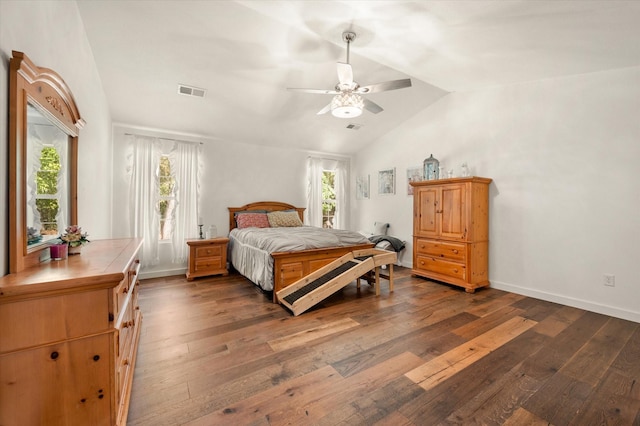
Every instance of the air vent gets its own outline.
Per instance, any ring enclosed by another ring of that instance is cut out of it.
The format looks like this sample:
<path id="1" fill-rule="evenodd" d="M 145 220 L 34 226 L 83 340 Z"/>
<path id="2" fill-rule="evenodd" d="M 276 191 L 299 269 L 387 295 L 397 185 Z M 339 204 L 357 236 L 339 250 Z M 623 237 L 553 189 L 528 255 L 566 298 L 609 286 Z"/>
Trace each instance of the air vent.
<path id="1" fill-rule="evenodd" d="M 206 93 L 205 89 L 189 86 L 184 85 L 180 84 L 178 87 L 178 93 L 183 95 L 204 98 Z"/>
<path id="2" fill-rule="evenodd" d="M 346 126 L 347 129 L 358 130 L 362 127 L 362 125 L 353 123 L 351 123 Z"/>

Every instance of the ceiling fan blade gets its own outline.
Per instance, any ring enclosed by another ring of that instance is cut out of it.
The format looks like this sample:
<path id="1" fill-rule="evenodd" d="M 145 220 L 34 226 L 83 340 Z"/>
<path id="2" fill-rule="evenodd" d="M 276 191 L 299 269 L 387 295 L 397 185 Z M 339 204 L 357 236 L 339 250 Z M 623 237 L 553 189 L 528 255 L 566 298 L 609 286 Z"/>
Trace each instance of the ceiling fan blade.
<path id="1" fill-rule="evenodd" d="M 332 94 L 334 95 L 339 93 L 341 93 L 337 91 L 332 89 L 331 90 L 325 89 L 319 89 L 299 88 L 287 88 L 287 90 L 292 91 L 308 93 L 317 94 Z"/>
<path id="2" fill-rule="evenodd" d="M 411 79 L 403 79 L 401 80 L 396 80 L 365 86 L 358 88 L 356 92 L 362 94 L 367 94 L 380 92 L 384 91 L 402 89 L 402 88 L 411 87 Z"/>
<path id="3" fill-rule="evenodd" d="M 377 114 L 382 111 L 384 109 L 377 104 L 367 99 L 364 99 L 364 108 L 369 111 L 375 114 Z"/>
<path id="4" fill-rule="evenodd" d="M 329 103 L 322 109 L 318 112 L 317 111 L 317 115 L 321 115 L 326 113 L 330 111 L 331 109 L 331 103 Z"/>
<path id="5" fill-rule="evenodd" d="M 353 73 L 351 65 L 347 63 L 337 62 L 337 72 L 340 85 L 345 85 L 350 86 L 353 82 Z"/>

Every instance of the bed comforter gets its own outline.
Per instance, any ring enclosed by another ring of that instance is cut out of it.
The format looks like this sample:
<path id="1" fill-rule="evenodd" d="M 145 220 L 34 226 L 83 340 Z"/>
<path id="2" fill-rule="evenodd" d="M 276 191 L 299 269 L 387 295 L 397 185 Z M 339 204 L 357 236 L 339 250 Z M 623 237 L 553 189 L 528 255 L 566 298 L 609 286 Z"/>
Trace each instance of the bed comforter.
<path id="1" fill-rule="evenodd" d="M 328 229 L 306 226 L 301 227 L 255 228 L 233 229 L 230 233 L 229 252 L 230 260 L 234 268 L 265 291 L 273 291 L 273 259 L 270 253 L 296 251 L 320 248 L 339 247 L 367 243 L 371 242 L 359 233 L 344 230 Z"/>

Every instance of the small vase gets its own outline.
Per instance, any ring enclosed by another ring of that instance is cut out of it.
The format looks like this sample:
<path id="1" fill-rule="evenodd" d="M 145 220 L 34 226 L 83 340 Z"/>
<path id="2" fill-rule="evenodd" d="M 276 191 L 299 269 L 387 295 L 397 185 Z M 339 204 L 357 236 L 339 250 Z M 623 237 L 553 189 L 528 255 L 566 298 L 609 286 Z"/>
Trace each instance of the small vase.
<path id="1" fill-rule="evenodd" d="M 78 245 L 80 246 L 69 246 L 68 250 L 68 254 L 71 255 L 80 255 L 82 250 L 82 245 Z"/>

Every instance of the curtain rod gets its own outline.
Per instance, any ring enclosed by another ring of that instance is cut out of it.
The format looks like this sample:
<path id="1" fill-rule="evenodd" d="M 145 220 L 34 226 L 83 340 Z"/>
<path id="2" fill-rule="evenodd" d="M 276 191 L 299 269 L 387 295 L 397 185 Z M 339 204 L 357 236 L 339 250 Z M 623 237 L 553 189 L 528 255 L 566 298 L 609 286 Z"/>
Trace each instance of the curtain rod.
<path id="1" fill-rule="evenodd" d="M 161 140 L 165 140 L 175 142 L 191 144 L 196 144 L 203 145 L 203 142 L 186 141 L 177 139 L 174 139 L 162 137 L 156 137 L 152 136 L 142 135 L 131 133 L 124 133 L 126 137 L 127 136 L 133 136 L 148 137 L 157 139 Z"/>

